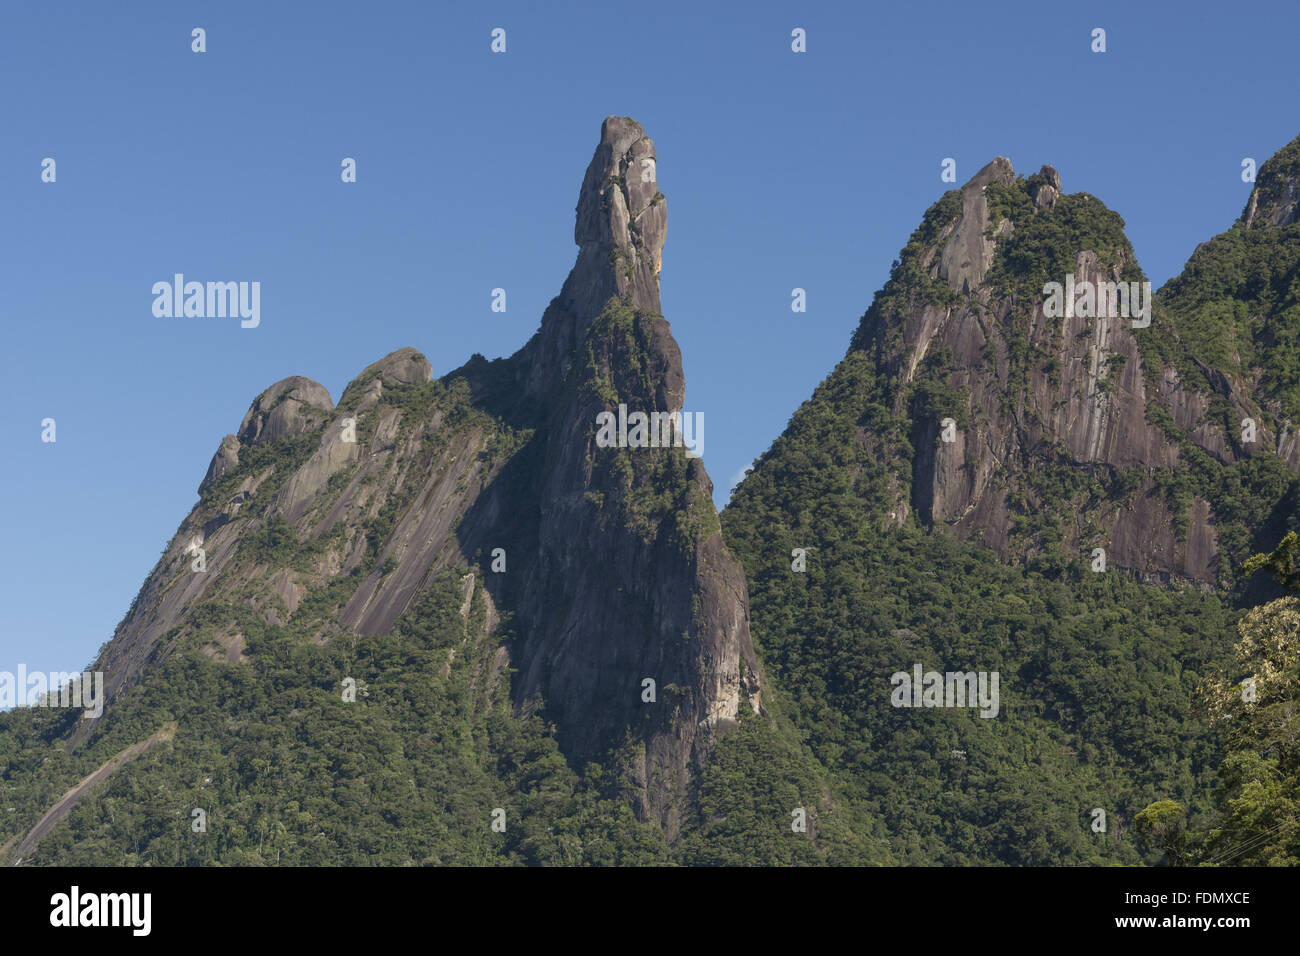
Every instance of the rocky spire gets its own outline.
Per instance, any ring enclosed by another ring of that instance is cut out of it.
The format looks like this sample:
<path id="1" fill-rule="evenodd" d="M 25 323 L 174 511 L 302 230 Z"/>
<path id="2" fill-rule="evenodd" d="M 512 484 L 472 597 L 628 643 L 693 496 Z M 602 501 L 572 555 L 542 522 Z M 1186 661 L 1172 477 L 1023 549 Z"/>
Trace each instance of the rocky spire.
<path id="1" fill-rule="evenodd" d="M 1031 186 L 1031 194 L 1037 208 L 1042 209 L 1051 209 L 1062 194 L 1061 189 L 1061 180 L 1058 172 L 1051 165 L 1043 165 L 1037 177 L 1033 177 L 1033 182 Z"/>
<path id="2" fill-rule="evenodd" d="M 687 459 L 682 448 L 609 449 L 596 446 L 594 422 L 611 407 L 609 391 L 631 411 L 681 412 L 686 394 L 680 352 L 660 309 L 658 277 L 666 229 L 666 207 L 656 182 L 654 144 L 635 120 L 608 116 L 580 192 L 574 236 L 580 248 L 574 268 L 544 317 L 540 331 L 516 358 L 524 362 L 529 390 L 546 413 L 535 445 L 541 469 L 501 499 L 500 510 L 536 511 L 535 558 L 520 567 L 521 592 L 501 598 L 518 620 L 516 695 L 522 701 L 543 698 L 567 756 L 576 763 L 605 759 L 610 747 L 628 743 L 636 755 L 623 765 L 638 812 L 661 821 L 671 838 L 680 826 L 691 780 L 719 735 L 735 724 L 742 710 L 755 713 L 761 706 L 760 676 L 749 630 L 747 589 L 743 572 L 724 545 L 712 502 L 712 483 L 699 459 Z M 649 497 L 674 503 L 658 531 L 644 537 L 638 516 Z M 650 708 L 640 693 L 645 678 L 672 689 L 670 706 Z M 601 315 L 611 298 L 638 315 L 634 323 Z"/>
<path id="3" fill-rule="evenodd" d="M 516 355 L 526 363 L 523 391 L 536 397 L 548 391 L 567 374 L 568 364 L 588 329 L 611 298 L 618 298 L 637 312 L 660 315 L 659 276 L 667 224 L 666 200 L 658 190 L 655 145 L 635 119 L 608 115 L 602 123 L 601 138 L 586 171 L 577 203 L 574 237 L 579 249 L 574 267 L 544 315 L 539 333 Z"/>
<path id="4" fill-rule="evenodd" d="M 601 140 L 586 171 L 577 206 L 574 238 L 580 249 L 576 263 L 560 294 L 563 308 L 583 320 L 596 316 L 610 296 L 622 298 L 640 312 L 660 313 L 658 277 L 661 266 L 667 219 L 665 197 L 658 191 L 655 146 L 639 124 L 627 117 L 608 116 L 602 124 Z"/>
<path id="5" fill-rule="evenodd" d="M 597 442 L 597 416 L 620 405 L 645 415 L 681 413 L 686 394 L 680 352 L 660 309 L 657 281 L 667 215 L 656 181 L 654 144 L 632 119 L 609 117 L 585 176 L 577 205 L 577 262 L 528 345 L 502 364 L 472 361 L 431 390 L 431 364 L 413 349 L 402 349 L 367 367 L 343 392 L 337 408 L 322 385 L 301 377 L 287 378 L 262 392 L 213 458 L 203 489 L 224 478 L 233 494 L 203 499 L 181 526 L 100 660 L 110 698 L 174 648 L 177 634 L 206 626 L 194 610 L 206 604 L 251 607 L 269 627 L 282 627 L 308 595 L 332 595 L 297 624 L 324 642 L 342 634 L 387 635 L 439 573 L 499 554 L 510 563 L 483 575 L 486 640 L 498 623 L 497 608 L 511 616 L 512 638 L 486 658 L 477 693 L 486 695 L 508 665 L 516 705 L 531 710 L 542 699 L 562 750 L 576 768 L 594 760 L 617 776 L 636 810 L 674 837 L 690 809 L 690 787 L 717 740 L 746 713 L 761 712 L 761 677 L 750 634 L 746 577 L 724 544 L 707 471 L 681 442 L 608 448 Z M 272 519 L 291 527 L 283 546 L 311 557 L 292 566 L 255 544 Z M 241 622 L 231 616 L 202 634 L 225 650 L 245 646 Z M 322 441 L 304 462 L 296 453 L 305 443 L 274 445 L 318 432 Z M 192 574 L 189 550 L 197 540 L 205 551 L 206 571 Z M 339 424 L 354 418 L 355 440 L 342 439 Z M 695 417 L 694 435 L 702 453 L 703 418 Z"/>

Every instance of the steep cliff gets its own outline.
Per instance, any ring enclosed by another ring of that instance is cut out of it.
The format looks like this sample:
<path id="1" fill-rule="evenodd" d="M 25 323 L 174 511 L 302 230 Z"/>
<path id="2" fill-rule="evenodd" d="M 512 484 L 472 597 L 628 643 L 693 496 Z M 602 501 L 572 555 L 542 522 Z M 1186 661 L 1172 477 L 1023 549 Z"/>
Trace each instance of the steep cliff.
<path id="1" fill-rule="evenodd" d="M 654 143 L 630 118 L 608 117 L 580 190 L 576 222 L 577 262 L 532 339 L 511 358 L 489 362 L 479 356 L 437 381 L 426 358 L 403 348 L 366 368 L 345 390 L 336 407 L 323 386 L 298 376 L 276 383 L 256 398 L 235 434 L 224 437 L 200 486 L 200 501 L 184 521 L 96 665 L 105 672 L 110 704 L 189 637 L 200 635 L 209 655 L 238 667 L 253 632 L 323 644 L 391 632 L 443 571 L 466 570 L 484 587 L 486 633 L 500 644 L 480 682 L 492 683 L 510 668 L 514 698 L 524 715 L 541 706 L 573 766 L 608 758 L 641 815 L 676 833 L 688 806 L 689 783 L 719 735 L 760 705 L 759 678 L 749 634 L 746 581 L 724 546 L 704 464 L 681 447 L 599 447 L 596 416 L 624 405 L 642 413 L 682 413 L 685 389 L 679 350 L 660 311 L 658 280 L 666 227 L 666 203 L 658 188 Z M 90 737 L 94 725 L 84 720 L 71 735 L 78 744 Z"/>
<path id="2" fill-rule="evenodd" d="M 863 470 L 880 488 L 872 500 L 885 524 L 938 525 L 995 551 L 1004 559 L 1020 559 L 1054 549 L 1073 557 L 1104 549 L 1109 564 L 1159 581 L 1180 578 L 1208 586 L 1230 582 L 1231 568 L 1276 532 L 1265 525 L 1283 497 L 1290 475 L 1276 452 L 1286 448 L 1243 368 L 1211 368 L 1184 342 L 1177 295 L 1153 298 L 1118 217 L 1090 195 L 1062 193 L 1060 175 L 1049 166 L 1030 178 L 1016 177 L 1008 160 L 999 157 L 931 208 L 854 335 L 849 355 L 829 382 L 864 362 L 873 384 L 857 406 L 841 409 L 859 419 L 859 441 L 883 459 L 883 472 L 870 463 Z M 1267 164 L 1260 188 L 1282 196 Z M 1251 419 L 1258 433 L 1247 436 L 1244 420 Z"/>
<path id="3" fill-rule="evenodd" d="M 1227 231 L 1198 246 L 1181 274 L 1160 290 L 1159 301 L 1168 320 L 1151 344 L 1162 359 L 1206 397 L 1211 417 L 1223 421 L 1228 431 L 1238 432 L 1241 417 L 1251 417 L 1257 426 L 1254 443 L 1237 442 L 1243 454 L 1274 451 L 1295 471 L 1300 471 L 1300 440 L 1295 422 L 1300 421 L 1300 292 L 1295 285 L 1300 263 L 1300 226 L 1296 213 L 1300 184 L 1300 141 L 1298 137 L 1263 164 L 1241 218 Z"/>

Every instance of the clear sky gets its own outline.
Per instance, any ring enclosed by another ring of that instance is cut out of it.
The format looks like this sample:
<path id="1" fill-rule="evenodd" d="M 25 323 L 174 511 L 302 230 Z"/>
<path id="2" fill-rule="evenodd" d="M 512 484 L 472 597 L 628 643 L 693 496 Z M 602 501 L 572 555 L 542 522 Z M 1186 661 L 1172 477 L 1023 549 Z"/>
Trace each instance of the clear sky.
<path id="1" fill-rule="evenodd" d="M 8 2 L 0 6 L 0 393 L 1 397 L 0 670 L 70 670 L 85 665 L 111 633 L 189 508 L 212 453 L 264 387 L 294 373 L 321 381 L 336 399 L 363 366 L 404 345 L 421 349 L 441 376 L 474 354 L 509 356 L 529 338 L 574 261 L 573 214 L 581 180 L 607 114 L 634 116 L 654 139 L 670 217 L 662 278 L 662 308 L 684 353 L 687 410 L 706 414 L 705 456 L 719 500 L 842 356 L 854 328 L 925 209 L 943 192 L 941 161 L 955 158 L 959 184 L 998 154 L 1026 174 L 1053 163 L 1067 192 L 1089 191 L 1123 216 L 1141 265 L 1156 286 L 1177 272 L 1196 244 L 1229 227 L 1248 197 L 1241 159 L 1263 160 L 1300 133 L 1294 49 L 1300 12 L 1289 2 L 889 3 L 744 2 L 520 3 Z M 261 326 L 242 330 L 237 319 L 155 318 L 151 286 L 179 272 L 194 280 L 261 282 Z M 340 182 L 342 158 L 357 160 L 357 183 Z M 808 312 L 791 313 L 792 288 L 806 289 Z M 507 313 L 490 311 L 493 288 L 507 289 Z M 490 52 L 492 29 L 506 30 L 506 53 Z M 193 27 L 206 29 L 206 53 L 191 52 Z M 41 442 L 42 419 L 56 419 L 56 443 Z M 807 53 L 791 52 L 794 28 L 806 29 Z M 1106 29 L 1106 53 L 1090 51 L 1095 27 Z M 44 158 L 56 160 L 56 182 L 41 182 Z"/>

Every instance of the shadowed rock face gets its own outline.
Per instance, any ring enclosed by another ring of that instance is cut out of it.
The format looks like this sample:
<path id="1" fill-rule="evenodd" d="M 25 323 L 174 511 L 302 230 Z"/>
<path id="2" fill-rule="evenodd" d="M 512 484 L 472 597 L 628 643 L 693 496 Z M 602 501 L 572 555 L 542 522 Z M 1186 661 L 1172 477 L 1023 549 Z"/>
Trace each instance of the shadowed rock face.
<path id="1" fill-rule="evenodd" d="M 503 609 L 512 615 L 511 639 L 496 652 L 493 679 L 509 664 L 518 671 L 513 689 L 520 708 L 544 706 L 572 763 L 597 759 L 620 771 L 637 808 L 675 834 L 686 808 L 690 780 L 717 736 L 734 724 L 742 708 L 760 708 L 759 674 L 748 629 L 748 597 L 743 573 L 724 547 L 704 465 L 679 448 L 597 448 L 595 416 L 624 402 L 631 410 L 680 412 L 686 395 L 680 353 L 660 309 L 658 277 L 666 228 L 666 203 L 658 188 L 654 144 L 630 118 L 608 117 L 580 190 L 574 236 L 579 248 L 576 264 L 527 345 L 510 358 L 489 363 L 479 356 L 435 383 L 427 359 L 408 347 L 369 366 L 345 389 L 337 408 L 323 386 L 299 376 L 283 380 L 256 397 L 235 435 L 223 438 L 199 490 L 203 498 L 182 525 L 100 659 L 110 701 L 187 633 L 210 638 L 214 658 L 237 660 L 220 649 L 243 644 L 237 620 L 194 623 L 199 605 L 247 608 L 268 625 L 313 640 L 388 633 L 442 569 L 470 565 L 487 588 L 489 637 Z M 317 625 L 293 617 L 308 597 L 342 580 L 347 591 Z M 288 526 L 303 556 L 291 565 L 263 557 L 266 530 Z M 195 545 L 206 552 L 207 571 L 190 570 Z M 655 702 L 643 700 L 646 678 L 655 682 Z M 84 740 L 93 729 L 83 721 L 72 740 Z M 499 548 L 505 571 L 488 570 Z"/>

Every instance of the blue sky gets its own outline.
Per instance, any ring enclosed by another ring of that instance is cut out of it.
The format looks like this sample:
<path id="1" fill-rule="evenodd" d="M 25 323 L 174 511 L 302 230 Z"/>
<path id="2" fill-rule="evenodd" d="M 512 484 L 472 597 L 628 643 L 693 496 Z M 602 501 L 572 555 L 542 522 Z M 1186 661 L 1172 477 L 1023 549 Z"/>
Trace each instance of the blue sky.
<path id="1" fill-rule="evenodd" d="M 261 389 L 293 373 L 319 380 L 335 397 L 365 365 L 404 345 L 420 348 L 440 376 L 474 354 L 510 355 L 529 338 L 574 261 L 573 216 L 579 186 L 606 114 L 633 115 L 654 139 L 670 217 L 662 278 L 662 308 L 684 353 L 687 410 L 706 413 L 705 461 L 723 504 L 735 475 L 765 449 L 843 354 L 852 331 L 926 207 L 942 193 L 941 160 L 956 158 L 959 183 L 1000 154 L 1026 175 L 1051 162 L 1068 192 L 1089 191 L 1123 216 L 1141 264 L 1155 285 L 1176 274 L 1196 244 L 1229 227 L 1247 200 L 1241 158 L 1264 159 L 1300 133 L 1293 46 L 1300 18 L 1293 3 L 838 3 L 391 3 L 170 2 L 6 4 L 0 10 L 0 297 L 4 546 L 0 551 L 0 670 L 65 670 L 84 666 L 110 635 L 195 497 L 209 458 Z M 155 319 L 151 286 L 179 271 L 196 280 L 261 282 L 261 326 L 242 330 L 237 319 Z M 357 159 L 358 183 L 340 183 L 341 158 Z M 807 314 L 790 312 L 792 288 L 807 289 Z M 1092 28 L 1107 30 L 1107 53 L 1090 52 Z M 192 28 L 207 30 L 207 53 L 191 53 Z M 507 313 L 489 310 L 494 287 L 507 289 Z M 506 29 L 507 53 L 489 51 L 494 27 Z M 793 28 L 807 30 L 807 53 L 791 53 Z M 40 422 L 56 419 L 57 443 L 42 443 Z M 57 182 L 41 182 L 43 158 L 56 159 Z"/>

